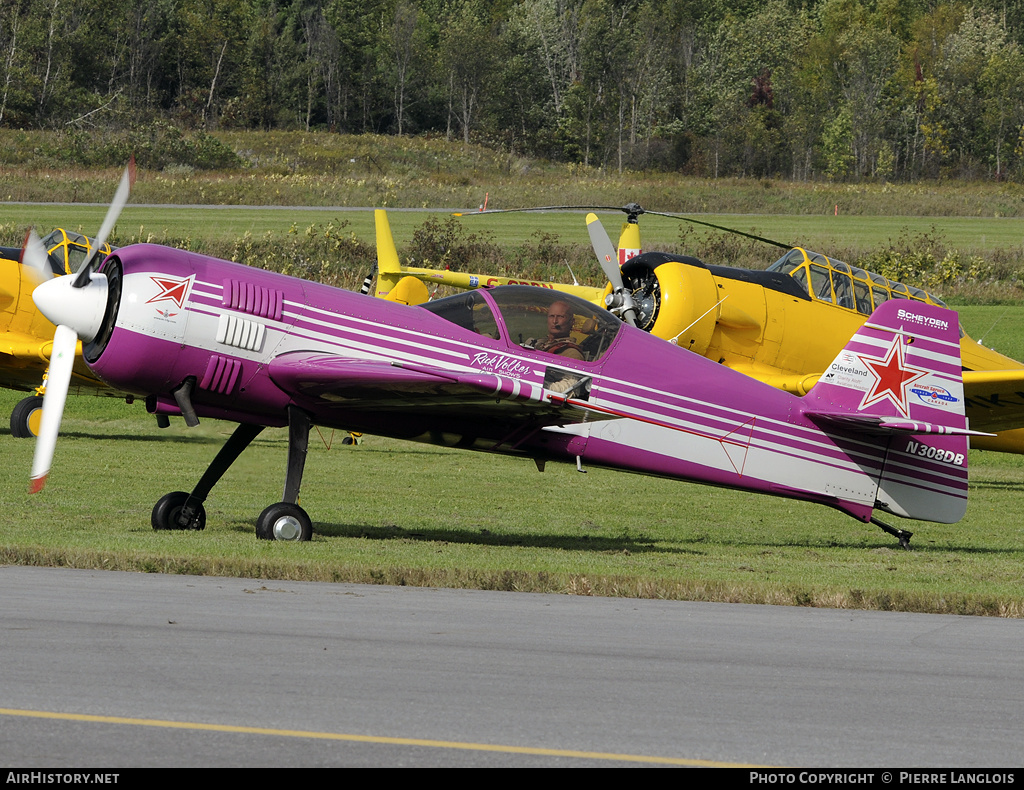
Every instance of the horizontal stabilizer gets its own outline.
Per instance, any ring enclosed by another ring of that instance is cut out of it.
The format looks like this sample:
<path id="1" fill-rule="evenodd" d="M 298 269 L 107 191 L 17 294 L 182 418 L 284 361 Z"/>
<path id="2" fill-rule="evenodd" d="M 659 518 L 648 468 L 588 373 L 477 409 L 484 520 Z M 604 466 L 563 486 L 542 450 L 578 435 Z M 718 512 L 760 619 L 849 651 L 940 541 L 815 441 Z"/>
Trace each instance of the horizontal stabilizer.
<path id="1" fill-rule="evenodd" d="M 819 423 L 827 423 L 872 433 L 899 433 L 929 435 L 990 436 L 994 434 L 966 429 L 960 429 L 938 424 L 864 414 L 842 414 L 807 411 L 806 416 Z"/>

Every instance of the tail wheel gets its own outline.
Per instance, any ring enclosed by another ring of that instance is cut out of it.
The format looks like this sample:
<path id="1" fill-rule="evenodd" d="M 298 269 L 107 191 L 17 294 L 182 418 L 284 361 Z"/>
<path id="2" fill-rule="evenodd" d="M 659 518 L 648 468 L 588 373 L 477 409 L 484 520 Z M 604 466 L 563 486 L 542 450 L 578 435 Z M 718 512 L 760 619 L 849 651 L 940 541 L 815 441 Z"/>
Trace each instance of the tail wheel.
<path id="1" fill-rule="evenodd" d="M 43 398 L 37 395 L 28 397 L 19 402 L 11 413 L 10 426 L 12 436 L 19 438 L 30 438 L 38 436 L 41 422 Z"/>
<path id="2" fill-rule="evenodd" d="M 178 491 L 169 493 L 162 497 L 153 508 L 151 522 L 154 530 L 181 530 L 185 529 L 204 530 L 206 519 L 205 508 L 199 503 L 188 522 L 183 525 L 179 523 L 179 518 L 190 495 L 185 492 Z"/>

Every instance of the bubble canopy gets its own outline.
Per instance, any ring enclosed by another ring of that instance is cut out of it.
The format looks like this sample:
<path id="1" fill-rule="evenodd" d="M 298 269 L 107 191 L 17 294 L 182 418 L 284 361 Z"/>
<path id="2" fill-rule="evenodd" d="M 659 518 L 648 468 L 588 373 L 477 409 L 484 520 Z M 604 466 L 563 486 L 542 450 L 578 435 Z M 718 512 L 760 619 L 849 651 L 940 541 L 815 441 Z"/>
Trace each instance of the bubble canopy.
<path id="1" fill-rule="evenodd" d="M 511 345 L 568 356 L 565 346 L 570 345 L 579 352 L 578 358 L 585 362 L 595 362 L 601 358 L 623 325 L 613 314 L 577 297 L 549 289 L 527 286 L 502 286 L 491 289 L 480 289 L 428 302 L 420 307 L 456 325 L 496 340 L 504 340 Z M 545 341 L 550 339 L 549 315 L 558 313 L 569 326 L 560 350 L 547 350 Z"/>

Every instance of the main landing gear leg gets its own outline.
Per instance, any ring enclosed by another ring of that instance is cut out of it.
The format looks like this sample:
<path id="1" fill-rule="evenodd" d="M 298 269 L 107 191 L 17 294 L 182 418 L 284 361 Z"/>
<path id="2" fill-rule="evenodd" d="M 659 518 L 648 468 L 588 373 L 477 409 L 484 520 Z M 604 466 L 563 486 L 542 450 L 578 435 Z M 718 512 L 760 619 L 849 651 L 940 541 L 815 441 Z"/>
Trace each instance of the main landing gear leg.
<path id="1" fill-rule="evenodd" d="M 256 536 L 261 539 L 276 540 L 309 541 L 312 535 L 312 525 L 310 517 L 298 504 L 299 495 L 308 446 L 308 440 L 311 424 L 307 414 L 296 407 L 288 407 L 289 425 L 289 440 L 287 469 L 283 501 L 267 507 L 260 515 L 256 523 Z"/>
<path id="2" fill-rule="evenodd" d="M 203 503 L 214 486 L 235 460 L 263 430 L 263 425 L 239 424 L 232 435 L 219 452 L 191 493 L 173 492 L 162 497 L 155 505 L 152 514 L 152 525 L 155 530 L 174 529 L 182 530 L 186 529 L 201 530 L 205 527 L 206 515 Z"/>
<path id="3" fill-rule="evenodd" d="M 873 517 L 870 521 L 887 533 L 897 538 L 899 542 L 900 547 L 904 549 L 909 549 L 909 542 L 913 533 L 906 530 L 901 530 L 888 525 Z"/>

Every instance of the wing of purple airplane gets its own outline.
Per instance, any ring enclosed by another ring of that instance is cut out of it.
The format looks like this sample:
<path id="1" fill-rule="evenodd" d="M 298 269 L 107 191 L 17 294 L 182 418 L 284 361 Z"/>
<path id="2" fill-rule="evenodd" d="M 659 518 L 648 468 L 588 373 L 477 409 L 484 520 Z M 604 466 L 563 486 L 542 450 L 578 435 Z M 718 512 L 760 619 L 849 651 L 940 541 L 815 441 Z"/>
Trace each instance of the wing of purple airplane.
<path id="1" fill-rule="evenodd" d="M 492 407 L 504 417 L 534 414 L 542 424 L 568 424 L 581 420 L 584 412 L 560 400 L 554 402 L 539 384 L 477 370 L 461 371 L 407 362 L 359 360 L 321 353 L 294 352 L 280 355 L 267 366 L 268 375 L 275 384 L 315 413 L 343 406 L 347 409 L 381 411 L 418 408 L 426 415 L 430 410 L 452 405 L 463 411 Z M 510 402 L 518 404 L 520 408 L 509 409 Z"/>

